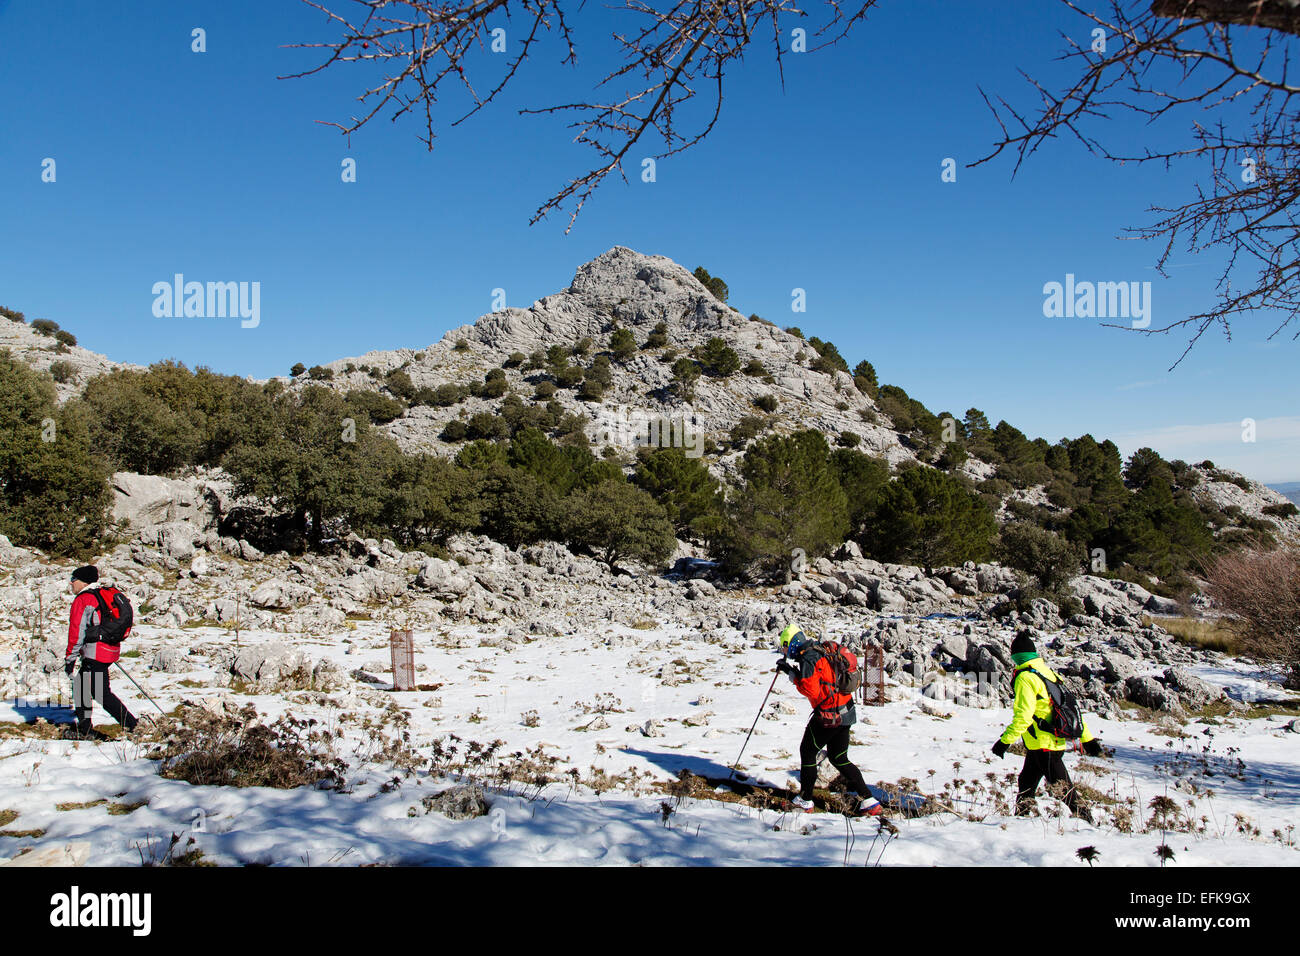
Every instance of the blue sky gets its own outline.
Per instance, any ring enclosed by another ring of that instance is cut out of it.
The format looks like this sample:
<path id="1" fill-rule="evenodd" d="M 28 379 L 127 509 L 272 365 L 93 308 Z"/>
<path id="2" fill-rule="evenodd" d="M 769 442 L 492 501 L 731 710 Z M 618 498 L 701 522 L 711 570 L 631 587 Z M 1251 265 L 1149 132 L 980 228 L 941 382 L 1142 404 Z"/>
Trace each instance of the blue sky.
<path id="1" fill-rule="evenodd" d="M 1084 43 L 1088 29 L 1056 5 L 888 1 L 836 49 L 787 57 L 783 89 L 765 37 L 730 79 L 720 125 L 704 145 L 659 164 L 656 183 L 640 182 L 637 165 L 599 189 L 567 236 L 565 215 L 528 227 L 531 211 L 593 160 L 558 120 L 516 112 L 573 98 L 603 73 L 613 14 L 590 3 L 576 16 L 580 66 L 561 67 L 554 47 L 539 51 L 515 94 L 423 148 L 417 121 L 378 119 L 347 141 L 317 120 L 346 120 L 368 75 L 349 69 L 305 79 L 276 79 L 315 61 L 287 44 L 326 37 L 322 15 L 296 2 L 0 2 L 0 223 L 0 302 L 74 331 L 81 344 L 119 360 L 147 363 L 164 357 L 258 378 L 376 348 L 420 347 L 489 310 L 497 286 L 516 307 L 566 287 L 577 265 L 620 244 L 722 275 L 738 308 L 834 341 L 851 363 L 869 357 L 883 381 L 901 385 L 936 412 L 971 407 L 1049 440 L 1086 433 L 1115 439 L 1126 453 L 1148 443 L 1169 457 L 1213 460 L 1269 482 L 1300 480 L 1300 425 L 1291 338 L 1268 341 L 1269 316 L 1239 322 L 1231 343 L 1212 333 L 1171 373 L 1185 336 L 1144 337 L 1081 318 L 1044 318 L 1043 284 L 1064 279 L 1152 282 L 1153 325 L 1200 310 L 1211 301 L 1217 261 L 1179 251 L 1169 280 L 1152 270 L 1158 247 L 1118 237 L 1149 219 L 1148 206 L 1181 202 L 1196 171 L 1113 165 L 1064 140 L 1046 146 L 1013 181 L 1009 158 L 968 170 L 998 133 L 978 88 L 1032 106 L 1018 67 L 1051 80 L 1061 74 L 1062 29 Z M 155 318 L 151 287 L 179 272 L 194 280 L 261 282 L 261 324 L 242 330 L 237 320 Z M 1177 133 L 1184 125 L 1149 131 L 1125 118 L 1101 130 L 1126 146 Z M 484 53 L 470 67 L 481 86 L 499 75 L 502 58 Z M 207 30 L 207 53 L 190 52 L 192 28 Z M 357 160 L 358 182 L 339 180 L 344 157 Z M 959 162 L 957 183 L 940 181 L 945 157 Z M 807 312 L 791 313 L 791 289 L 807 291 Z M 41 182 L 41 162 L 57 162 L 57 182 Z M 1240 440 L 1246 418 L 1256 421 L 1256 441 Z M 460 115 L 453 97 L 444 118 Z"/>

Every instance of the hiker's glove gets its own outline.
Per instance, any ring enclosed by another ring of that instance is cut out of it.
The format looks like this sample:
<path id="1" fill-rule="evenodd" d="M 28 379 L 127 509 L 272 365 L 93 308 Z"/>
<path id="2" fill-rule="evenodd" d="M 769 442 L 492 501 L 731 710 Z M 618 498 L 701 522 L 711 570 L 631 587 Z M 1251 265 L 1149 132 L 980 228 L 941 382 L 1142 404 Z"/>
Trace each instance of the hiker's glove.
<path id="1" fill-rule="evenodd" d="M 1002 758 L 1008 750 L 1008 745 L 999 739 L 991 748 L 995 756 Z"/>
<path id="2" fill-rule="evenodd" d="M 787 661 L 783 659 L 778 662 L 777 666 L 777 670 L 788 675 L 793 681 L 797 676 L 797 672 L 793 666 Z"/>
<path id="3" fill-rule="evenodd" d="M 64 669 L 67 676 L 71 677 L 75 668 L 75 659 L 69 658 L 65 660 L 65 664 Z"/>
<path id="4" fill-rule="evenodd" d="M 1103 748 L 1099 740 L 1094 739 L 1083 743 L 1082 748 L 1085 754 L 1092 757 L 1101 757 L 1104 753 Z"/>

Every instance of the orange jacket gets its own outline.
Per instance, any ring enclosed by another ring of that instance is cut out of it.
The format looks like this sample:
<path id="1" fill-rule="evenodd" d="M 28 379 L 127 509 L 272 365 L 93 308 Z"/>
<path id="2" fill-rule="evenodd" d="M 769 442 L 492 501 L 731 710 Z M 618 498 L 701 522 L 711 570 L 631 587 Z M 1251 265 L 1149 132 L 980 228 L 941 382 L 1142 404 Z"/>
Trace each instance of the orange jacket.
<path id="1" fill-rule="evenodd" d="M 793 681 L 799 692 L 808 699 L 816 710 L 835 710 L 852 702 L 853 698 L 851 694 L 840 694 L 835 691 L 835 674 L 820 645 L 815 643 L 811 643 L 797 655 L 800 676 Z"/>

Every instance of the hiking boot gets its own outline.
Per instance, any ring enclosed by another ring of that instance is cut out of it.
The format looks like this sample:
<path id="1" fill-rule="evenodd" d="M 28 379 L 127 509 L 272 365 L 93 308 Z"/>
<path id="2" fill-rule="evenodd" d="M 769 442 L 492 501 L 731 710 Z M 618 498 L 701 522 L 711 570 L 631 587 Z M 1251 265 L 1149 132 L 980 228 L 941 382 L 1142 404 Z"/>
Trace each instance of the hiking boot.
<path id="1" fill-rule="evenodd" d="M 867 797 L 862 799 L 857 808 L 857 814 L 861 816 L 879 816 L 883 813 L 883 808 L 879 801 L 871 797 Z"/>
<path id="2" fill-rule="evenodd" d="M 793 808 L 802 812 L 811 812 L 815 810 L 815 803 L 810 799 L 806 799 L 800 796 L 794 798 L 791 802 Z"/>

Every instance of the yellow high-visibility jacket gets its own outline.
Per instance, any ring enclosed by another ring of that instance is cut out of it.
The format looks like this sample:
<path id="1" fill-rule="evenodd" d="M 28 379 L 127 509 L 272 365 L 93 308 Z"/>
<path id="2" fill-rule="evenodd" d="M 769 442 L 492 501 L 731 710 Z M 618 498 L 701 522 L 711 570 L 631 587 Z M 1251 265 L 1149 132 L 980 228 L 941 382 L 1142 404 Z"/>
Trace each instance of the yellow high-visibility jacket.
<path id="1" fill-rule="evenodd" d="M 1012 744 L 1017 737 L 1021 737 L 1026 748 L 1030 750 L 1062 751 L 1073 748 L 1074 742 L 1068 739 L 1060 738 L 1037 726 L 1036 719 L 1049 717 L 1051 713 L 1051 701 L 1042 675 L 1059 682 L 1059 678 L 1040 657 L 1031 660 L 1016 675 L 1014 685 L 1013 717 L 1000 739 L 1005 744 Z M 1085 719 L 1080 743 L 1085 743 L 1095 739 Z"/>

